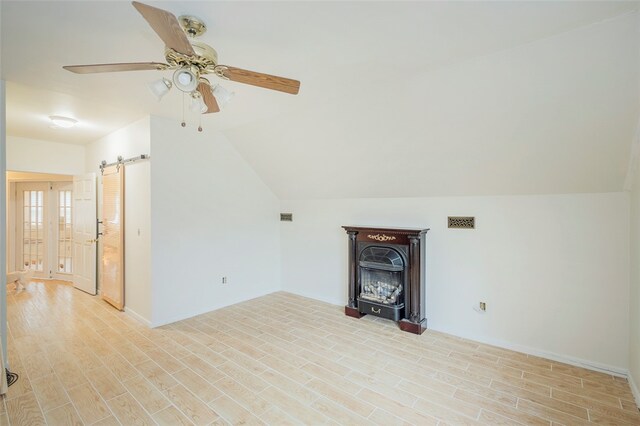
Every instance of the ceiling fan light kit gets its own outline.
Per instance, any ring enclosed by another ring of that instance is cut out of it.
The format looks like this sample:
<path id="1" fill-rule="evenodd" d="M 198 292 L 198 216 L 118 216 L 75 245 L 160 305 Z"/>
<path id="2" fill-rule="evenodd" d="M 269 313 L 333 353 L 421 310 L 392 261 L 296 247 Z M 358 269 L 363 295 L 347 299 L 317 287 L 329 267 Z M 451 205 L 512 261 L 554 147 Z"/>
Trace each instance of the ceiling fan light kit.
<path id="1" fill-rule="evenodd" d="M 62 68 L 75 73 L 84 74 L 108 72 L 148 70 L 174 70 L 172 81 L 165 78 L 148 84 L 151 91 L 159 100 L 174 86 L 184 93 L 192 94 L 191 109 L 203 114 L 220 112 L 219 104 L 226 105 L 235 94 L 216 84 L 213 89 L 209 81 L 201 76 L 211 74 L 223 79 L 296 95 L 300 86 L 299 81 L 219 64 L 217 51 L 207 44 L 192 39 L 206 33 L 207 27 L 201 20 L 193 16 L 184 15 L 178 18 L 170 12 L 135 1 L 131 4 L 142 16 L 165 44 L 165 63 L 148 62 L 82 65 L 66 66 Z M 183 120 L 182 127 L 186 125 Z"/>

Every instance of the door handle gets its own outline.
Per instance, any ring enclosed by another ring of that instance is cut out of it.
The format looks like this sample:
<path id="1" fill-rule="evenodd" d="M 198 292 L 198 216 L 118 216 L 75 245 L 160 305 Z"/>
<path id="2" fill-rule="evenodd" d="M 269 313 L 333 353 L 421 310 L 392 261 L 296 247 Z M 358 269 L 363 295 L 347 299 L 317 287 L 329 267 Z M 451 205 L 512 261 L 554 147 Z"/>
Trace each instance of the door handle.
<path id="1" fill-rule="evenodd" d="M 90 240 L 86 240 L 87 243 L 96 243 L 99 241 L 96 239 L 92 239 Z"/>

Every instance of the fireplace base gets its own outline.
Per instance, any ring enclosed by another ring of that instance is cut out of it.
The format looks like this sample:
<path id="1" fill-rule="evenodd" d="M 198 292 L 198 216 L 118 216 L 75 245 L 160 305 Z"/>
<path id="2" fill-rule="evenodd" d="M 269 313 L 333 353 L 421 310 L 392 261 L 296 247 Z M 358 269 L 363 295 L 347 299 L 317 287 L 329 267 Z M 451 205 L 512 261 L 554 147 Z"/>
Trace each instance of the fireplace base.
<path id="1" fill-rule="evenodd" d="M 398 321 L 399 326 L 401 330 L 415 334 L 420 335 L 427 329 L 427 320 L 425 319 L 419 323 L 415 323 L 405 319 Z"/>
<path id="2" fill-rule="evenodd" d="M 358 319 L 365 315 L 365 314 L 360 313 L 357 307 L 355 307 L 345 306 L 345 315 L 356 318 L 358 318 Z"/>
<path id="3" fill-rule="evenodd" d="M 359 299 L 358 302 L 358 309 L 361 313 L 366 314 L 373 314 L 380 317 L 384 318 L 389 319 L 396 322 L 403 318 L 404 304 L 398 305 L 385 305 Z"/>

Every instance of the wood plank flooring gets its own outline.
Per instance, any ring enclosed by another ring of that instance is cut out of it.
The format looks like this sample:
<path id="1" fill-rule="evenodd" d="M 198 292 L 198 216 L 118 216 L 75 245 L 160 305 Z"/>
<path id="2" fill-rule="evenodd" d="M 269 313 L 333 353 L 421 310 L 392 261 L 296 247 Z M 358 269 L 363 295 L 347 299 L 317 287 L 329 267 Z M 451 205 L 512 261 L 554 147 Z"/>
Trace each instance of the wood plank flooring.
<path id="1" fill-rule="evenodd" d="M 398 330 L 394 323 L 367 316 L 359 320 L 344 316 L 343 308 L 282 292 L 276 293 L 152 330 L 102 302 L 60 281 L 34 281 L 18 294 L 8 287 L 9 350 L 10 368 L 21 376 L 0 403 L 0 425 L 130 425 L 287 424 L 470 425 L 578 425 L 592 423 L 615 425 L 640 425 L 640 415 L 626 380 L 612 376 L 431 331 L 418 337 Z"/>

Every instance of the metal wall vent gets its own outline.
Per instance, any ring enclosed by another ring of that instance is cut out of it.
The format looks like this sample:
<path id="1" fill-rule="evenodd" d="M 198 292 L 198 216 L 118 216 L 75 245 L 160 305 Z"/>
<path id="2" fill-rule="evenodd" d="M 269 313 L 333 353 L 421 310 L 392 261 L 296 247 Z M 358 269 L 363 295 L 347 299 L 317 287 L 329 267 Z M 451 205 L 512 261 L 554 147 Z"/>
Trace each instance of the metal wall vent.
<path id="1" fill-rule="evenodd" d="M 471 229 L 475 229 L 475 217 L 466 217 L 448 216 L 448 228 Z"/>
<path id="2" fill-rule="evenodd" d="M 292 222 L 292 213 L 281 213 L 280 215 L 280 219 L 281 221 L 285 221 Z"/>

